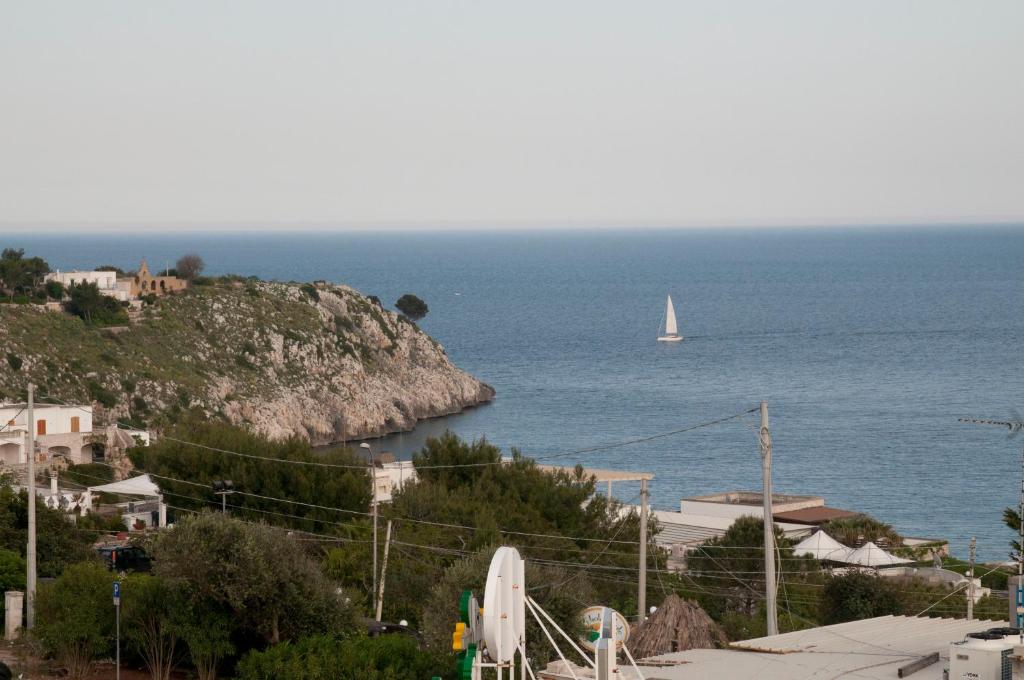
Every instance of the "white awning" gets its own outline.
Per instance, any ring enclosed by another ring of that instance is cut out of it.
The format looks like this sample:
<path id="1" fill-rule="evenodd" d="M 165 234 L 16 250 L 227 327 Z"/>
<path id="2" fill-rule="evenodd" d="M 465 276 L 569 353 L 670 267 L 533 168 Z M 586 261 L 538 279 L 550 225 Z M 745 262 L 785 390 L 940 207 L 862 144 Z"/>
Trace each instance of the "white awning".
<path id="1" fill-rule="evenodd" d="M 859 548 L 850 553 L 845 561 L 850 564 L 872 567 L 900 565 L 910 563 L 910 561 L 899 558 L 884 550 L 876 545 L 872 542 L 868 542 Z"/>
<path id="2" fill-rule="evenodd" d="M 132 495 L 154 497 L 158 497 L 161 493 L 159 488 L 147 473 L 139 476 L 99 486 L 89 487 L 89 491 L 95 493 L 108 493 L 126 495 Z"/>
<path id="3" fill-rule="evenodd" d="M 840 543 L 823 531 L 819 530 L 796 545 L 793 550 L 797 556 L 809 555 L 819 560 L 823 560 L 847 563 L 854 550 Z"/>

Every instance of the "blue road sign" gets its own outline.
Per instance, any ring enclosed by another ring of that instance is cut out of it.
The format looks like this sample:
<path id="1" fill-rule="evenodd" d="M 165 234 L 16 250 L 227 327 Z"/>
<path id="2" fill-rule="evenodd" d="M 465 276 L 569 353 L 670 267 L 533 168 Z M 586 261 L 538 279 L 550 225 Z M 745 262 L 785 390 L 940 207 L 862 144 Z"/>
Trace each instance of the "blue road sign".
<path id="1" fill-rule="evenodd" d="M 115 606 L 120 604 L 121 586 L 120 582 L 116 581 L 113 584 L 113 598 Z"/>

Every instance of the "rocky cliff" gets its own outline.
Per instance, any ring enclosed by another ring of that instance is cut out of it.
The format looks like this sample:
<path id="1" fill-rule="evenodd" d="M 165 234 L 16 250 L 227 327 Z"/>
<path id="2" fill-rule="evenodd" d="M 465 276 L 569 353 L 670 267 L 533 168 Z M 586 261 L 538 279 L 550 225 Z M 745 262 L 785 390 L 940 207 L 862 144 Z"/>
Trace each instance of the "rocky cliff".
<path id="1" fill-rule="evenodd" d="M 162 298 L 125 329 L 95 329 L 64 313 L 17 305 L 0 305 L 0 347 L 7 357 L 0 365 L 0 388 L 7 399 L 19 398 L 30 378 L 43 394 L 64 401 L 93 401 L 101 418 L 157 426 L 175 421 L 187 411 L 197 410 L 276 438 L 295 434 L 321 444 L 409 429 L 420 419 L 453 413 L 493 399 L 493 389 L 452 365 L 441 346 L 412 322 L 381 307 L 378 303 L 345 286 L 271 283 L 250 280 L 236 280 L 196 287 L 182 294 Z"/>

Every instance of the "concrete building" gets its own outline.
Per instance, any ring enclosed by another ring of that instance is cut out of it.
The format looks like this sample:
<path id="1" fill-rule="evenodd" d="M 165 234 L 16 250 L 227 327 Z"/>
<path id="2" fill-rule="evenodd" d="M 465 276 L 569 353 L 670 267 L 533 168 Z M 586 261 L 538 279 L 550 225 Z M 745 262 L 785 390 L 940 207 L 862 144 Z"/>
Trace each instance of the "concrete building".
<path id="1" fill-rule="evenodd" d="M 110 451 L 126 449 L 139 444 L 148 445 L 151 437 L 147 431 L 121 429 L 115 426 L 94 428 L 92 405 L 70 405 L 38 404 L 34 406 L 33 423 L 27 423 L 27 405 L 23 403 L 10 404 L 0 404 L 0 464 L 9 468 L 19 467 L 27 463 L 26 446 L 26 435 L 31 427 L 36 435 L 37 463 L 78 464 L 104 460 Z"/>
<path id="2" fill-rule="evenodd" d="M 119 280 L 115 271 L 76 271 L 62 272 L 58 271 L 46 275 L 44 281 L 56 281 L 60 283 L 66 288 L 89 283 L 95 284 L 101 293 L 121 301 L 127 301 L 131 298 L 130 287 L 127 281 Z"/>
<path id="3" fill-rule="evenodd" d="M 175 276 L 155 276 L 150 272 L 147 262 L 143 259 L 137 272 L 129 278 L 122 280 L 127 283 L 131 297 L 135 298 L 151 294 L 158 296 L 185 290 L 188 286 L 188 282 Z"/>

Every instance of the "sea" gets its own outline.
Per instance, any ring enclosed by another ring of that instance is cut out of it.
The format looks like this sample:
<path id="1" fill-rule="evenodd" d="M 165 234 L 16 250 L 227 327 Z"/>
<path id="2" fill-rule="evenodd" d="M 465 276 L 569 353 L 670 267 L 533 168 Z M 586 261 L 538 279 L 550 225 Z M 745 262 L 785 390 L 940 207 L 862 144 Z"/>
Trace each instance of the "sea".
<path id="1" fill-rule="evenodd" d="M 659 509 L 677 509 L 681 497 L 762 487 L 755 407 L 767 401 L 773 444 L 773 479 L 776 492 L 823 496 L 830 506 L 869 513 L 907 535 L 945 538 L 960 557 L 973 536 L 982 560 L 1006 559 L 1012 534 L 1001 522 L 1002 510 L 1019 502 L 1024 435 L 1013 438 L 1005 428 L 960 423 L 958 418 L 1020 419 L 1024 404 L 1024 227 L 970 226 L 693 230 L 648 229 L 519 231 L 199 233 L 0 234 L 0 247 L 22 247 L 58 268 L 136 267 L 144 256 L 155 271 L 191 251 L 203 256 L 208 274 L 236 273 L 280 280 L 342 282 L 391 304 L 404 293 L 415 293 L 430 305 L 421 327 L 441 342 L 454 363 L 497 389 L 494 403 L 420 424 L 415 430 L 374 444 L 407 458 L 429 438 L 446 430 L 560 464 L 652 472 L 651 503 Z M 656 342 L 668 293 L 673 296 L 683 343 Z M 623 501 L 637 502 L 637 484 L 618 483 L 612 492 Z M 650 438 L 739 414 L 737 418 L 667 436 Z"/>

